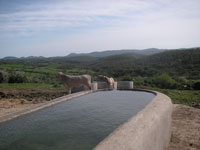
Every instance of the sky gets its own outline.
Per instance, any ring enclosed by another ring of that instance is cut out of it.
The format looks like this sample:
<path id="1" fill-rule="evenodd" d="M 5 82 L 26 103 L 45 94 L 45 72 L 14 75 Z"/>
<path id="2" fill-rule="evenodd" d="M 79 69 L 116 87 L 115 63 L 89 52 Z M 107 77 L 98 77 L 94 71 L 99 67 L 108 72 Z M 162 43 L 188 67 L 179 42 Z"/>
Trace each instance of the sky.
<path id="1" fill-rule="evenodd" d="M 200 0 L 0 0 L 0 58 L 7 56 L 25 57 L 28 56 L 44 56 L 48 57 L 53 56 L 65 56 L 71 53 L 84 53 L 96 51 L 126 49 L 140 49 L 153 48 L 172 49 L 181 48 L 200 47 Z"/>

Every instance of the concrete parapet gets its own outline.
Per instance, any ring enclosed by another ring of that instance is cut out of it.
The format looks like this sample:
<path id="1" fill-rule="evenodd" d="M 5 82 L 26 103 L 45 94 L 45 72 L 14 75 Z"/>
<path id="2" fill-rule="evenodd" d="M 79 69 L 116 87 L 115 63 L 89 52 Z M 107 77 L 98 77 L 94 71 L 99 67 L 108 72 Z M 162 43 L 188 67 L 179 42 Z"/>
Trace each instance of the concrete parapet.
<path id="1" fill-rule="evenodd" d="M 171 122 L 172 106 L 171 99 L 165 95 L 158 92 L 154 92 L 156 93 L 156 97 L 141 111 L 131 118 L 117 129 L 95 147 L 94 150 L 162 150 L 166 149 L 170 139 L 171 133 Z"/>
<path id="2" fill-rule="evenodd" d="M 133 89 L 133 81 L 118 81 L 117 84 L 117 89 Z"/>
<path id="3" fill-rule="evenodd" d="M 108 89 L 108 84 L 105 82 L 97 82 L 97 89 L 100 90 L 104 89 Z"/>
<path id="4" fill-rule="evenodd" d="M 86 90 L 84 86 L 79 86 L 81 87 L 72 87 L 71 89 L 71 93 L 75 93 L 80 92 Z"/>
<path id="5" fill-rule="evenodd" d="M 13 119 L 18 118 L 25 115 L 38 111 L 45 108 L 50 107 L 54 105 L 58 104 L 65 101 L 72 100 L 70 99 L 78 97 L 88 94 L 93 92 L 90 90 L 87 91 L 84 91 L 71 94 L 67 95 L 54 99 L 50 101 L 47 101 L 38 105 L 26 109 L 15 113 L 12 113 L 2 117 L 0 117 L 0 123 L 12 120 Z"/>

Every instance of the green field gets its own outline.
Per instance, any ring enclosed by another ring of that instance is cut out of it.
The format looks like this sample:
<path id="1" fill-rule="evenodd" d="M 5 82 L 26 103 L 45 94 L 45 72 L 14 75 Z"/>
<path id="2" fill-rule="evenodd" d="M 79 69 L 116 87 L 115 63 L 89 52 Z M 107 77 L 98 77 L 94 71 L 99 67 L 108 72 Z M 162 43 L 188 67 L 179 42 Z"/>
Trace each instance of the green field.
<path id="1" fill-rule="evenodd" d="M 140 86 L 141 87 L 137 87 L 135 88 L 144 89 L 148 89 L 157 91 L 162 93 L 165 94 L 171 98 L 173 104 L 182 104 L 190 106 L 195 106 L 200 104 L 200 90 L 184 90 L 170 89 L 166 89 L 154 88 L 150 87 Z"/>
<path id="2" fill-rule="evenodd" d="M 0 88 L 4 88 L 7 89 L 11 88 L 20 89 L 53 89 L 51 90 L 55 89 L 56 90 L 61 89 L 65 89 L 63 85 L 60 85 L 62 84 L 56 86 L 51 84 L 39 83 L 1 83 L 0 86 Z"/>

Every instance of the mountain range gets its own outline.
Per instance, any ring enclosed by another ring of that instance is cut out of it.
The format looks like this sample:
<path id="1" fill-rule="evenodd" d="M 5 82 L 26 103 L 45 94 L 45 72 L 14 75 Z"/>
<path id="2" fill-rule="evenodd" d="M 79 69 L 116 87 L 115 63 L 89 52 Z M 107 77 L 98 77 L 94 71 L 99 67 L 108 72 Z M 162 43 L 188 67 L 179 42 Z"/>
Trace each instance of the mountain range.
<path id="1" fill-rule="evenodd" d="M 169 50 L 167 49 L 162 49 L 152 48 L 148 48 L 150 49 L 138 50 L 132 49 L 116 50 L 110 50 L 97 52 L 85 53 L 71 53 L 68 55 L 67 55 L 68 57 L 81 56 L 86 56 L 99 57 L 97 58 L 111 56 L 113 55 L 128 54 L 132 53 L 144 55 L 151 55 L 157 53 L 163 52 Z"/>
<path id="2" fill-rule="evenodd" d="M 152 55 L 158 53 L 164 52 L 165 51 L 180 50 L 195 49 L 193 48 L 189 48 L 173 49 L 165 49 L 151 48 L 147 48 L 149 49 L 138 50 L 134 49 L 130 49 L 114 50 L 108 50 L 96 52 L 84 53 L 71 53 L 65 56 L 55 56 L 55 58 L 65 57 L 69 57 L 84 56 L 89 56 L 99 58 L 111 56 L 115 55 L 128 54 L 134 54 L 138 55 L 136 54 L 143 55 Z M 20 58 L 12 56 L 8 56 L 1 59 L 7 60 L 22 59 L 39 59 L 46 58 L 48 57 L 40 56 L 36 56 L 20 57 Z"/>

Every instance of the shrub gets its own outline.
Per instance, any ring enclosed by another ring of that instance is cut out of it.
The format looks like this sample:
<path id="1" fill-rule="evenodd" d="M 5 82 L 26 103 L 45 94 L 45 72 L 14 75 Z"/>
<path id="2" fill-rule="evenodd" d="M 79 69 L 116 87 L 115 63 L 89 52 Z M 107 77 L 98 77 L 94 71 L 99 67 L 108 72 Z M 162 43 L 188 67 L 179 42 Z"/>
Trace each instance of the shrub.
<path id="1" fill-rule="evenodd" d="M 194 82 L 193 88 L 196 90 L 200 90 L 200 82 L 196 82 L 195 84 Z"/>
<path id="2" fill-rule="evenodd" d="M 9 83 L 23 83 L 27 81 L 27 78 L 24 72 L 13 72 L 15 73 L 11 73 L 8 80 Z"/>
<path id="3" fill-rule="evenodd" d="M 8 73 L 6 71 L 0 70 L 0 83 L 7 82 L 8 80 Z"/>
<path id="4" fill-rule="evenodd" d="M 167 73 L 163 73 L 163 74 L 158 75 L 153 78 L 153 81 L 154 85 L 158 86 L 160 88 L 172 89 L 176 88 L 177 84 L 176 83 Z"/>
<path id="5" fill-rule="evenodd" d="M 122 81 L 132 81 L 133 80 L 132 76 L 128 75 L 126 75 L 122 77 L 121 80 Z"/>

